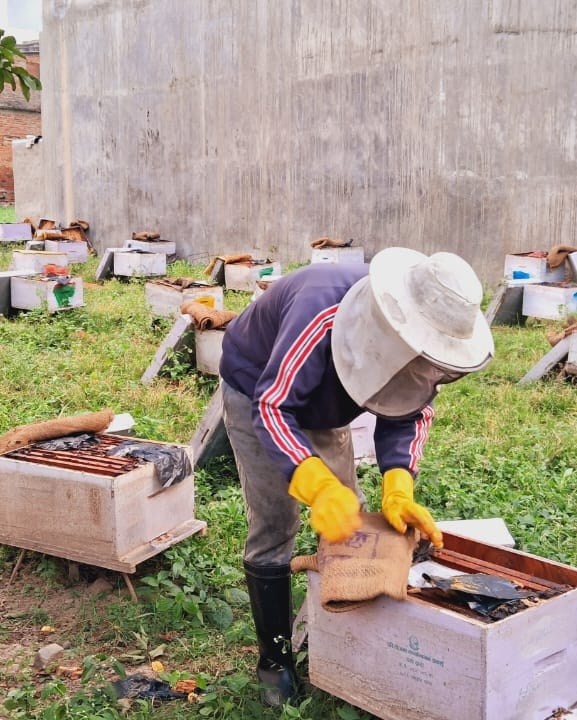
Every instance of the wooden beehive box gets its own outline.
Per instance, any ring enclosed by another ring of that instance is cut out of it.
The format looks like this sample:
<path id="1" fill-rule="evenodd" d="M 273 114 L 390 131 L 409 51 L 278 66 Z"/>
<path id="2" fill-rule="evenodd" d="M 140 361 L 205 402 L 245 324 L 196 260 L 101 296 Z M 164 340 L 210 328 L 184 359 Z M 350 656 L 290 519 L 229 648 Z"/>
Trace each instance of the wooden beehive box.
<path id="1" fill-rule="evenodd" d="M 133 276 L 142 277 L 161 276 L 166 274 L 167 262 L 167 256 L 163 253 L 154 253 L 125 250 L 118 250 L 113 253 L 113 274 L 117 276 L 124 276 L 128 277 Z"/>
<path id="2" fill-rule="evenodd" d="M 126 242 L 125 246 L 130 249 L 143 250 L 141 251 L 152 253 L 162 253 L 166 255 L 174 255 L 176 252 L 176 244 L 174 241 L 162 240 L 149 241 L 145 240 L 137 240 L 131 239 Z"/>
<path id="3" fill-rule="evenodd" d="M 577 312 L 577 285 L 565 286 L 557 286 L 541 284 L 526 285 L 523 291 L 522 313 L 526 316 L 546 319 L 557 320 L 564 318 L 569 314 Z"/>
<path id="4" fill-rule="evenodd" d="M 309 672 L 312 684 L 385 720 L 547 720 L 556 709 L 571 707 L 577 700 L 577 569 L 516 551 L 487 544 L 444 532 L 445 548 L 435 559 L 463 572 L 491 572 L 499 568 L 499 574 L 516 582 L 536 582 L 546 586 L 564 586 L 565 590 L 556 596 L 500 620 L 490 623 L 413 595 L 401 602 L 381 597 L 355 610 L 339 613 L 326 612 L 319 603 L 319 574 L 310 571 L 307 597 Z"/>
<path id="5" fill-rule="evenodd" d="M 259 271 L 270 268 L 275 272 L 280 273 L 280 264 L 276 262 L 265 263 L 250 261 L 247 262 L 226 263 L 224 267 L 224 281 L 226 289 L 231 290 L 254 292 L 255 282 L 259 275 Z"/>
<path id="6" fill-rule="evenodd" d="M 364 263 L 364 249 L 361 247 L 327 247 L 325 248 L 316 248 L 312 249 L 311 258 L 311 263 L 360 263 Z"/>
<path id="7" fill-rule="evenodd" d="M 45 251 L 64 253 L 67 257 L 69 263 L 85 263 L 88 259 L 88 243 L 83 240 L 71 241 L 73 240 L 56 240 L 46 239 L 44 242 L 44 247 Z"/>
<path id="8" fill-rule="evenodd" d="M 48 264 L 52 264 L 60 266 L 68 266 L 68 258 L 65 252 L 52 252 L 44 250 L 14 250 L 12 254 L 12 259 L 10 267 L 11 270 L 32 270 L 36 272 L 41 273 Z"/>
<path id="9" fill-rule="evenodd" d="M 9 242 L 24 242 L 32 239 L 32 229 L 30 223 L 0 223 L 0 241 Z"/>
<path id="10" fill-rule="evenodd" d="M 59 292 L 59 285 L 57 281 L 44 279 L 37 277 L 12 277 L 11 282 L 11 306 L 16 309 L 28 310 L 41 308 L 45 305 L 49 313 L 84 306 L 83 285 L 82 278 L 78 277 L 72 278 L 66 287 L 74 292 L 70 295 L 64 295 Z"/>
<path id="11" fill-rule="evenodd" d="M 219 366 L 222 353 L 222 345 L 224 334 L 224 328 L 216 328 L 201 331 L 195 329 L 195 348 L 196 366 L 198 370 L 207 374 L 219 376 Z"/>
<path id="12" fill-rule="evenodd" d="M 214 309 L 224 309 L 224 295 L 222 286 L 199 282 L 193 286 L 183 289 L 177 286 L 158 280 L 152 280 L 145 283 L 145 299 L 153 314 L 160 317 L 175 317 L 180 314 L 180 306 L 187 300 L 195 300 L 200 297 L 210 297 L 214 299 Z"/>
<path id="13" fill-rule="evenodd" d="M 525 253 L 509 254 L 505 255 L 504 272 L 505 280 L 508 285 L 521 285 L 533 283 L 548 283 L 563 282 L 565 275 L 565 269 L 563 265 L 552 270 L 549 267 L 547 262 L 546 253 Z"/>
<path id="14" fill-rule="evenodd" d="M 204 531 L 206 523 L 195 518 L 195 494 L 193 473 L 164 489 L 158 479 L 154 463 L 149 462 L 113 477 L 71 468 L 50 466 L 11 457 L 11 453 L 0 458 L 0 543 L 45 553 L 79 562 L 124 572 L 134 572 L 137 564 L 195 533 Z M 188 457 L 193 468 L 192 450 L 184 445 Z M 149 442 L 131 437 L 130 442 Z M 118 442 L 127 440 L 117 436 Z"/>

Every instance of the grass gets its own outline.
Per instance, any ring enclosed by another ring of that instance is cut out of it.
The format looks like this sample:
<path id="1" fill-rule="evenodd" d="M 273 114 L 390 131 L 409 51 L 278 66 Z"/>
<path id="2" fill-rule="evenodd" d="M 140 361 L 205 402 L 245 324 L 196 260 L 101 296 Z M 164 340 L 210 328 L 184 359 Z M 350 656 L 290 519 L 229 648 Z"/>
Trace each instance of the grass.
<path id="1" fill-rule="evenodd" d="M 281 717 L 315 720 L 367 720 L 371 716 L 313 687 L 301 705 L 281 712 L 262 707 L 253 677 L 255 641 L 241 569 L 246 522 L 236 472 L 229 459 L 219 459 L 196 473 L 197 517 L 208 521 L 209 535 L 188 539 L 141 565 L 133 578 L 140 602 L 131 603 L 118 579 L 104 604 L 88 598 L 78 602 L 66 635 L 83 675 L 76 686 L 53 674 L 40 679 L 31 671 L 30 652 L 23 651 L 12 668 L 0 670 L 0 695 L 7 695 L 6 718 L 74 719 L 214 718 L 241 719 Z M 576 388 L 570 383 L 548 378 L 523 387 L 516 383 L 549 349 L 544 330 L 557 323 L 529 320 L 526 327 L 495 327 L 496 358 L 486 370 L 443 389 L 436 404 L 436 414 L 416 488 L 417 497 L 439 519 L 503 517 L 521 550 L 577 566 L 577 540 L 573 531 L 577 507 L 577 449 L 572 437 L 577 417 Z M 170 328 L 170 321 L 151 322 L 141 280 L 93 282 L 98 257 L 72 269 L 84 279 L 86 307 L 50 315 L 42 309 L 0 319 L 0 434 L 19 424 L 108 407 L 135 417 L 135 435 L 153 440 L 188 443 L 217 384 L 183 363 L 145 388 L 139 379 Z M 0 620 L 0 643 L 12 643 L 30 631 L 34 640 L 28 651 L 37 649 L 39 625 L 59 623 L 59 607 L 48 609 L 47 598 L 67 587 L 66 564 L 47 555 L 28 553 L 22 571 L 27 580 L 12 591 L 28 601 L 29 610 Z M 208 689 L 196 704 L 135 702 L 123 710 L 111 695 L 108 681 L 154 659 L 163 660 L 165 678 L 193 676 Z M 379 508 L 380 479 L 375 466 L 361 466 L 358 472 L 372 509 Z M 298 537 L 297 553 L 313 553 L 316 542 L 303 510 L 304 525 Z M 18 550 L 0 545 L 0 579 L 8 579 Z M 170 275 L 202 277 L 203 268 L 180 261 L 168 267 Z M 249 294 L 226 292 L 225 306 L 238 311 L 248 302 Z M 296 607 L 304 598 L 304 577 L 294 579 Z M 12 248 L 0 248 L 0 270 L 9 266 Z M 305 651 L 299 657 L 300 672 L 306 677 L 307 660 Z"/>
<path id="2" fill-rule="evenodd" d="M 16 215 L 14 206 L 10 205 L 8 206 L 0 206 L 0 223 L 11 223 L 16 222 Z"/>

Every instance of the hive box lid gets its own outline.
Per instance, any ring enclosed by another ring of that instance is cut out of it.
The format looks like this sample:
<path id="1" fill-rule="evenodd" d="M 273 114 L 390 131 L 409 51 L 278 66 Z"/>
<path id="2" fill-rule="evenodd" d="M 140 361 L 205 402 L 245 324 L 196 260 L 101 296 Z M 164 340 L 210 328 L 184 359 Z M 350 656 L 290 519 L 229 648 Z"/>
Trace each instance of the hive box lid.
<path id="1" fill-rule="evenodd" d="M 0 241 L 9 241 L 24 242 L 32 239 L 32 229 L 30 223 L 0 223 Z"/>
<path id="2" fill-rule="evenodd" d="M 480 572 L 498 566 L 504 574 L 552 585 L 566 586 L 566 591 L 501 620 L 490 623 L 412 595 L 400 602 L 383 596 L 354 610 L 338 613 L 327 612 L 321 606 L 319 598 L 319 574 L 309 572 L 307 597 L 309 673 L 312 684 L 385 720 L 535 720 L 544 720 L 560 707 L 571 707 L 577 700 L 577 622 L 577 569 L 506 548 L 486 544 L 444 532 L 445 548 L 437 558 L 464 572 Z M 468 560 L 471 568 L 458 568 Z"/>

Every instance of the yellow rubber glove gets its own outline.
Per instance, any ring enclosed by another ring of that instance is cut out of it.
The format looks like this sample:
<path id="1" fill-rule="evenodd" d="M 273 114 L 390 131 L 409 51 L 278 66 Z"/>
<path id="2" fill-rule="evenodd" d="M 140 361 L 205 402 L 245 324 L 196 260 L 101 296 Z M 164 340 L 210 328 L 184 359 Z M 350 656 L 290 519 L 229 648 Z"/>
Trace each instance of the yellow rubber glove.
<path id="1" fill-rule="evenodd" d="M 310 522 L 313 529 L 330 542 L 341 542 L 351 537 L 361 525 L 360 508 L 360 503 L 355 493 L 349 488 L 342 484 L 321 459 L 317 457 L 309 457 L 299 464 L 293 474 L 289 487 L 289 494 L 296 499 L 311 507 L 311 513 Z"/>
<path id="2" fill-rule="evenodd" d="M 401 534 L 405 533 L 408 525 L 413 526 L 428 537 L 436 548 L 443 548 L 443 542 L 442 533 L 436 525 L 429 511 L 422 506 L 414 502 L 413 495 L 413 477 L 407 470 L 398 468 L 387 471 L 383 474 L 382 495 L 382 512 L 388 523 Z"/>

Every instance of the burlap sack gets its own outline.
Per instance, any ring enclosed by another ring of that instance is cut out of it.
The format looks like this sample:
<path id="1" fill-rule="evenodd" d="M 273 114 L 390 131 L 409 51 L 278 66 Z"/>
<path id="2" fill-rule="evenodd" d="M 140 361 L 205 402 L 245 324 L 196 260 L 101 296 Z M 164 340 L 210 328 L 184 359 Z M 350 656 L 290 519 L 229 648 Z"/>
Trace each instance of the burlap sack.
<path id="1" fill-rule="evenodd" d="M 577 251 L 577 247 L 566 245 L 556 245 L 549 249 L 547 256 L 547 262 L 551 270 L 563 265 L 569 254 Z"/>
<path id="2" fill-rule="evenodd" d="M 314 240 L 310 242 L 310 246 L 314 249 L 321 249 L 327 247 L 346 247 L 350 245 L 352 241 L 346 241 L 339 239 L 335 239 L 327 237 L 323 237 Z"/>
<path id="3" fill-rule="evenodd" d="M 355 608 L 383 594 L 397 600 L 406 600 L 408 579 L 414 550 L 418 541 L 417 533 L 411 528 L 404 536 L 392 528 L 380 513 L 361 513 L 362 525 L 349 540 L 342 543 L 330 543 L 320 538 L 317 555 L 295 557 L 291 562 L 291 571 L 316 570 L 320 575 L 320 597 L 322 608 L 332 612 L 344 612 Z"/>
<path id="4" fill-rule="evenodd" d="M 42 440 L 57 438 L 76 433 L 89 432 L 97 433 L 105 430 L 113 420 L 115 413 L 112 409 L 105 409 L 100 411 L 38 422 L 14 427 L 0 437 L 0 454 L 16 450 Z"/>
<path id="5" fill-rule="evenodd" d="M 132 232 L 132 239 L 138 241 L 154 241 L 160 239 L 160 234 L 157 232 L 142 231 L 144 232 Z"/>
<path id="6" fill-rule="evenodd" d="M 556 331 L 551 328 L 547 329 L 545 333 L 547 339 L 551 346 L 554 346 L 562 340 L 572 334 L 577 332 L 577 320 L 571 315 L 571 321 L 566 323 L 564 329 L 560 331 Z"/>
<path id="7" fill-rule="evenodd" d="M 209 288 L 212 286 L 203 281 L 200 281 L 192 277 L 167 277 L 160 280 L 156 280 L 155 283 L 177 288 L 182 290 L 193 287 L 197 287 L 201 288 L 204 287 Z"/>
<path id="8" fill-rule="evenodd" d="M 181 314 L 187 314 L 191 316 L 196 329 L 201 330 L 213 329 L 225 326 L 231 320 L 238 315 L 236 312 L 228 310 L 219 310 L 212 308 L 205 304 L 192 300 L 183 303 L 180 307 Z"/>
<path id="9" fill-rule="evenodd" d="M 62 229 L 62 235 L 63 239 L 70 241 L 77 242 L 86 242 L 86 236 L 84 231 L 82 227 L 76 225 Z"/>
<path id="10" fill-rule="evenodd" d="M 210 275 L 212 272 L 216 264 L 219 260 L 226 264 L 231 264 L 243 262 L 252 262 L 252 255 L 248 254 L 236 254 L 234 255 L 221 255 L 214 257 L 204 271 L 204 275 Z"/>

